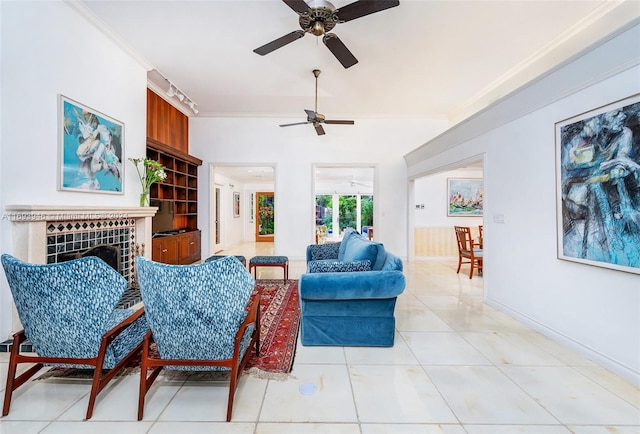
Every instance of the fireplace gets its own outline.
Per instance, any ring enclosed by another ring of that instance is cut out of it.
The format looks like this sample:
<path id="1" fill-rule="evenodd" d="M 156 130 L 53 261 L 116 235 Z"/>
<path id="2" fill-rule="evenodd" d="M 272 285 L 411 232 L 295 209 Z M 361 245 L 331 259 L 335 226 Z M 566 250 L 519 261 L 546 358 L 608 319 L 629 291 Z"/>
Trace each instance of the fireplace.
<path id="1" fill-rule="evenodd" d="M 47 225 L 46 246 L 46 263 L 53 263 L 62 262 L 86 256 L 96 256 L 108 263 L 126 279 L 130 287 L 137 287 L 134 269 L 134 257 L 138 254 L 142 254 L 140 244 L 136 247 L 135 219 L 116 219 L 114 220 L 92 221 L 72 221 L 51 223 Z"/>
<path id="2" fill-rule="evenodd" d="M 118 249 L 119 271 L 128 282 L 128 288 L 120 303 L 121 307 L 130 307 L 140 301 L 135 269 L 135 256 L 140 255 L 150 258 L 151 252 L 152 218 L 158 208 L 152 207 L 84 207 L 62 206 L 7 206 L 3 217 L 9 219 L 12 223 L 13 255 L 22 260 L 33 263 L 53 263 L 88 253 L 90 249 L 107 245 Z M 22 328 L 13 306 L 12 333 Z"/>

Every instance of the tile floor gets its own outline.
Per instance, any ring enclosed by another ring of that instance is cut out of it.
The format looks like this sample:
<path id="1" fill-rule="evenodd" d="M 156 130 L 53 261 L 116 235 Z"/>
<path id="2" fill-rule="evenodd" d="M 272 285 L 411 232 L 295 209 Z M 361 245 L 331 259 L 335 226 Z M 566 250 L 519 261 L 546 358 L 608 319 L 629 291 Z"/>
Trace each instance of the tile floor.
<path id="1" fill-rule="evenodd" d="M 90 386 L 88 380 L 56 379 L 32 381 L 15 392 L 10 415 L 0 419 L 0 433 L 204 433 L 208 432 L 278 434 L 286 433 L 377 434 L 386 433 L 507 434 L 518 433 L 541 434 L 579 433 L 584 434 L 640 434 L 640 390 L 578 354 L 542 336 L 482 302 L 482 278 L 456 274 L 454 262 L 415 262 L 406 264 L 407 290 L 398 298 L 396 343 L 393 348 L 298 347 L 292 375 L 287 381 L 257 379 L 249 375 L 242 376 L 236 396 L 232 423 L 224 422 L 227 390 L 224 382 L 158 380 L 148 398 L 143 422 L 136 422 L 138 376 L 121 376 L 99 395 L 93 419 L 83 421 Z M 245 244 L 223 253 L 251 256 L 272 253 L 272 244 Z M 281 278 L 282 270 L 278 268 L 259 268 L 258 278 Z M 4 390 L 8 356 L 5 352 L 0 357 L 0 390 Z M 290 278 L 297 278 L 305 267 L 303 261 L 291 261 Z M 302 394 L 310 383 L 316 387 L 315 394 Z"/>

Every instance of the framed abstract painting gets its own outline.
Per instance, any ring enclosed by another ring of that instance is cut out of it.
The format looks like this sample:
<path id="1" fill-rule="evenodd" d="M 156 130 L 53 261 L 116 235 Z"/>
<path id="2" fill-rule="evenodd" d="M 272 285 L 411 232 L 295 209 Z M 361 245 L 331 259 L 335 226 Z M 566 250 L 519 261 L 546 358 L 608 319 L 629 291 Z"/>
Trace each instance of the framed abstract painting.
<path id="1" fill-rule="evenodd" d="M 122 161 L 124 149 L 124 124 L 121 122 L 59 94 L 59 102 L 58 189 L 72 191 L 123 194 L 123 178 Z"/>
<path id="2" fill-rule="evenodd" d="M 640 95 L 638 94 L 556 123 L 556 181 L 558 258 L 638 274 L 640 274 Z"/>
<path id="3" fill-rule="evenodd" d="M 451 217 L 466 216 L 483 216 L 483 180 L 471 178 L 448 178 L 448 200 L 447 215 Z"/>

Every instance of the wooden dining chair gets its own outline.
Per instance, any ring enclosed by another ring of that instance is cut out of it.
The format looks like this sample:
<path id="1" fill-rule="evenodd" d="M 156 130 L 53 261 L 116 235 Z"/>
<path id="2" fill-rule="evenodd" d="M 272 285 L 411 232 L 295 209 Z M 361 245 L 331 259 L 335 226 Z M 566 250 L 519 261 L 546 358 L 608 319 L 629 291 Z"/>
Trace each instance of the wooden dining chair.
<path id="1" fill-rule="evenodd" d="M 459 258 L 457 273 L 459 273 L 462 263 L 470 264 L 470 271 L 469 278 L 472 278 L 474 269 L 478 269 L 481 274 L 483 265 L 483 250 L 474 246 L 474 242 L 471 233 L 470 227 L 458 226 L 454 226 L 457 242 Z M 463 262 L 465 258 L 469 262 Z"/>
<path id="2" fill-rule="evenodd" d="M 482 249 L 483 247 L 483 225 L 479 225 L 478 227 L 478 231 L 479 235 L 478 240 L 475 244 L 478 248 Z"/>

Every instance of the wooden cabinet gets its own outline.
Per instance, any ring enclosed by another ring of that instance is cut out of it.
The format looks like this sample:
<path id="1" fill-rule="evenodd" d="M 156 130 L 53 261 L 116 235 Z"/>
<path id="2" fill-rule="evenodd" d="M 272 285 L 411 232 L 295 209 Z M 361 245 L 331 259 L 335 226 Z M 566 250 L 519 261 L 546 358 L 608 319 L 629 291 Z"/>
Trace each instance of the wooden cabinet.
<path id="1" fill-rule="evenodd" d="M 196 230 L 177 234 L 158 237 L 152 240 L 152 259 L 157 262 L 182 265 L 190 264 L 201 260 L 201 231 Z"/>
<path id="2" fill-rule="evenodd" d="M 198 167 L 202 164 L 202 160 L 187 154 L 182 153 L 151 138 L 147 138 L 147 157 L 158 161 L 164 165 L 167 175 L 166 181 L 152 184 L 151 191 L 151 198 L 156 199 L 173 201 L 174 205 L 173 228 L 178 229 L 197 230 L 198 194 Z"/>
<path id="3" fill-rule="evenodd" d="M 162 237 L 154 238 L 152 241 L 152 260 L 159 262 L 170 264 L 178 264 L 178 245 L 176 236 L 164 236 Z"/>
<path id="4" fill-rule="evenodd" d="M 193 231 L 178 235 L 178 251 L 179 255 L 178 260 L 180 264 L 190 264 L 201 259 L 200 249 L 201 237 L 200 231 Z"/>
<path id="5" fill-rule="evenodd" d="M 151 185 L 150 198 L 171 202 L 169 209 L 174 210 L 167 216 L 171 221 L 172 235 L 156 236 L 152 241 L 152 257 L 154 261 L 170 264 L 189 264 L 201 260 L 201 233 L 197 227 L 198 197 L 198 167 L 202 165 L 202 160 L 188 154 L 188 117 L 149 89 L 147 93 L 147 157 L 160 162 L 165 168 L 167 176 L 164 182 L 158 182 Z"/>

